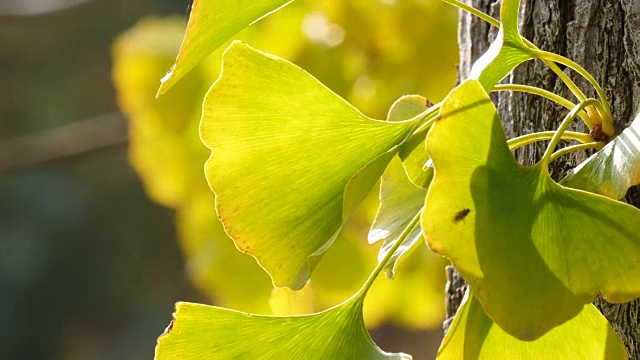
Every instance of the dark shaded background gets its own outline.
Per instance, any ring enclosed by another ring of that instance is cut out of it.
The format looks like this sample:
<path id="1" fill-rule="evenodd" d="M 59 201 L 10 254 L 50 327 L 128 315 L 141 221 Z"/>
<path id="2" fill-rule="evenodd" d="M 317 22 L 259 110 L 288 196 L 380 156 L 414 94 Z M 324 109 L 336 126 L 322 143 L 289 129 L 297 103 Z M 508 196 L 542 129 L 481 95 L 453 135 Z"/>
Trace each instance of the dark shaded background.
<path id="1" fill-rule="evenodd" d="M 0 332 L 0 359 L 152 359 L 155 339 L 169 322 L 174 302 L 179 299 L 205 301 L 192 288 L 185 277 L 175 234 L 173 213 L 154 204 L 145 196 L 139 180 L 128 165 L 125 143 L 98 152 L 27 167 L 0 174 L 0 317 L 3 323 Z M 11 15 L 24 0 L 2 0 L 0 22 L 0 141 L 50 129 L 96 116 L 117 111 L 111 79 L 111 43 L 114 37 L 146 15 L 187 14 L 188 0 L 94 0 L 63 10 L 28 16 Z M 32 1 L 34 10 L 38 10 L 38 1 Z"/>
<path id="2" fill-rule="evenodd" d="M 0 332 L 0 359 L 151 359 L 157 337 L 169 322 L 175 300 L 207 302 L 187 281 L 175 234 L 174 213 L 153 203 L 146 197 L 139 180 L 127 163 L 126 122 L 116 114 L 103 120 L 116 123 L 114 140 L 102 149 L 77 156 L 60 156 L 42 141 L 28 141 L 31 135 L 118 111 L 111 79 L 111 43 L 116 36 L 147 15 L 187 14 L 189 0 L 91 0 L 60 10 L 50 11 L 65 2 L 76 3 L 82 0 L 1 0 L 0 12 L 0 317 L 3 323 Z M 442 332 L 408 332 L 386 327 L 373 332 L 376 340 L 385 350 L 421 354 L 434 354 Z M 55 159 L 34 165 L 14 165 L 14 161 L 34 158 Z M 89 147 L 101 139 L 95 131 L 81 137 Z M 57 150 L 65 150 L 65 137 L 54 139 Z"/>

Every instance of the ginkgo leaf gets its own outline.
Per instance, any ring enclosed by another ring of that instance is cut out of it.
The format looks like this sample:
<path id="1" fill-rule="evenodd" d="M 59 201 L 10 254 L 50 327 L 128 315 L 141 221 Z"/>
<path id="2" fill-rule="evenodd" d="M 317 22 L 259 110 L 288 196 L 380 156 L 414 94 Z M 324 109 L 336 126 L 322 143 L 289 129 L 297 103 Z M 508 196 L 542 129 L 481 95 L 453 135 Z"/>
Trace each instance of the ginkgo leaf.
<path id="1" fill-rule="evenodd" d="M 410 182 L 401 165 L 396 157 L 389 165 L 382 176 L 379 195 L 380 203 L 377 213 L 368 236 L 369 244 L 384 240 L 377 259 L 382 260 L 410 222 L 423 207 L 427 190 L 416 186 Z M 422 232 L 420 227 L 416 226 L 403 243 L 396 251 L 385 267 L 385 272 L 388 278 L 393 279 L 397 261 L 404 255 L 411 251 L 422 239 Z M 432 169 L 428 173 L 433 174 Z"/>
<path id="2" fill-rule="evenodd" d="M 469 78 L 478 80 L 484 87 L 485 90 L 489 91 L 512 70 L 521 63 L 534 58 L 533 54 L 530 50 L 524 43 L 518 31 L 518 17 L 520 5 L 520 0 L 503 0 L 500 8 L 501 25 L 496 38 L 492 43 L 486 53 L 474 63 L 470 73 Z"/>
<path id="3" fill-rule="evenodd" d="M 426 135 L 428 128 L 412 135 L 399 149 L 399 156 L 402 161 L 402 164 L 411 182 L 417 186 L 424 188 L 428 188 L 432 175 L 432 171 L 426 168 L 425 165 L 429 158 L 425 148 L 425 142 Z M 401 121 L 409 119 L 427 110 L 431 105 L 427 99 L 418 95 L 405 95 L 397 100 L 390 109 L 387 117 L 387 121 Z"/>
<path id="4" fill-rule="evenodd" d="M 252 23 L 288 4 L 291 0 L 256 0 L 248 1 L 226 0 L 209 1 L 201 0 L 194 0 L 185 35 L 174 66 L 164 77 L 158 93 L 163 94 L 208 55 L 240 31 Z"/>
<path id="5" fill-rule="evenodd" d="M 606 300 L 623 303 L 640 296 L 640 209 L 599 195 L 563 187 L 553 181 L 543 163 L 530 167 L 519 165 L 510 150 L 495 108 L 481 84 L 470 79 L 449 94 L 443 105 L 440 118 L 432 127 L 427 138 L 427 150 L 433 161 L 435 175 L 428 193 L 422 223 L 429 247 L 434 251 L 449 258 L 469 283 L 490 318 L 509 333 L 521 339 L 536 339 L 554 327 L 574 317 L 600 292 Z"/>
<path id="6" fill-rule="evenodd" d="M 201 128 L 201 138 L 212 154 L 206 166 L 207 179 L 216 196 L 216 208 L 226 230 L 241 251 L 251 254 L 271 276 L 275 285 L 301 289 L 317 262 L 331 244 L 345 219 L 376 181 L 401 144 L 417 124 L 417 120 L 398 122 L 377 121 L 366 117 L 303 70 L 286 61 L 256 50 L 240 42 L 234 42 L 223 55 L 223 73 L 205 98 Z"/>
<path id="7" fill-rule="evenodd" d="M 640 184 L 640 113 L 634 120 L 629 127 L 603 148 L 571 171 L 560 183 L 565 186 L 600 194 L 616 200 L 623 198 L 630 187 Z"/>
<path id="8" fill-rule="evenodd" d="M 383 259 L 405 228 L 421 209 L 423 205 L 427 187 L 431 180 L 433 173 L 432 169 L 425 167 L 428 157 L 424 146 L 425 130 L 412 135 L 400 148 L 399 155 L 405 154 L 402 164 L 398 161 L 392 161 L 382 175 L 379 194 L 380 204 L 368 236 L 369 243 L 373 244 L 380 240 L 384 240 L 378 256 L 379 262 Z M 420 95 L 407 95 L 398 99 L 389 110 L 387 121 L 400 121 L 409 119 L 422 113 L 428 109 L 428 100 Z M 416 226 L 385 267 L 385 273 L 389 279 L 393 279 L 396 265 L 398 260 L 417 246 L 422 238 L 421 229 Z"/>
<path id="9" fill-rule="evenodd" d="M 467 292 L 451 327 L 440 347 L 437 360 L 488 360 L 501 359 L 524 360 L 553 359 L 579 359 L 604 360 L 627 359 L 627 354 L 623 344 L 611 326 L 592 304 L 586 305 L 576 317 L 553 329 L 535 341 L 526 341 L 520 340 L 508 334 L 492 321 L 484 312 L 481 303 L 472 295 Z"/>
<path id="10" fill-rule="evenodd" d="M 194 359 L 202 360 L 247 359 L 396 359 L 406 360 L 411 359 L 410 355 L 385 353 L 372 341 L 364 325 L 362 317 L 362 302 L 360 297 L 323 312 L 309 315 L 282 317 L 249 314 L 221 308 L 191 303 L 177 303 L 174 319 L 165 332 L 158 340 L 155 360 Z"/>

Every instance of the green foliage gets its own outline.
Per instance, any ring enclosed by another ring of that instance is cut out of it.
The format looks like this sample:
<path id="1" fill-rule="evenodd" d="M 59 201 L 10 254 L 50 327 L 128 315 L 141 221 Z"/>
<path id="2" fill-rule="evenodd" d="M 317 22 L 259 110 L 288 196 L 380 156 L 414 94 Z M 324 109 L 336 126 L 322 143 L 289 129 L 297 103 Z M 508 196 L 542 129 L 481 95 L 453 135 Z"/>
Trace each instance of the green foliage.
<path id="1" fill-rule="evenodd" d="M 156 355 L 158 359 L 263 357 L 282 358 L 387 358 L 368 337 L 362 316 L 365 296 L 385 298 L 373 283 L 384 269 L 391 279 L 398 265 L 411 264 L 410 253 L 419 254 L 423 236 L 433 252 L 446 256 L 468 280 L 472 294 L 460 310 L 439 354 L 441 358 L 494 358 L 508 351 L 512 358 L 564 357 L 562 351 L 594 355 L 599 358 L 625 358 L 623 346 L 606 322 L 589 303 L 598 291 L 609 301 L 625 302 L 640 295 L 640 210 L 617 201 L 629 186 L 637 184 L 640 154 L 635 122 L 623 135 L 606 146 L 559 185 L 548 176 L 548 162 L 568 152 L 588 148 L 602 149 L 605 142 L 565 130 L 577 115 L 592 129 L 601 129 L 605 138 L 613 135 L 611 113 L 602 89 L 584 69 L 567 59 L 540 50 L 518 34 L 519 0 L 503 0 L 500 23 L 456 0 L 444 0 L 477 15 L 500 28 L 496 41 L 472 69 L 471 79 L 452 90 L 444 101 L 429 108 L 425 98 L 414 95 L 400 98 L 390 109 L 387 121 L 372 120 L 296 65 L 236 41 L 224 53 L 222 74 L 205 98 L 200 131 L 202 140 L 212 152 L 206 167 L 207 180 L 215 193 L 217 214 L 239 250 L 252 255 L 271 277 L 275 285 L 293 289 L 278 289 L 270 295 L 271 308 L 280 316 L 253 315 L 225 309 L 185 303 L 178 304 L 173 327 L 159 339 Z M 572 109 L 556 132 L 532 133 L 508 142 L 488 95 L 507 74 L 524 61 L 541 58 L 576 95 L 579 105 L 540 89 L 513 84 L 500 89 L 527 91 L 550 99 Z M 350 299 L 324 312 L 315 312 L 315 289 L 341 283 L 335 276 L 324 282 L 311 274 L 340 233 L 348 230 L 347 218 L 356 213 L 381 175 L 380 205 L 369 235 L 369 242 L 384 240 L 375 269 Z M 239 11 L 236 3 L 209 5 L 197 1 L 173 73 L 160 89 L 161 93 L 236 32 L 287 1 L 262 1 Z M 213 198 L 180 193 L 158 200 L 179 208 L 183 216 L 185 238 L 201 239 L 192 229 L 210 225 L 216 239 L 225 237 L 211 210 Z M 208 240 L 197 240 L 184 246 L 198 264 L 213 262 L 211 277 L 240 263 L 220 258 L 219 250 L 206 251 Z M 541 162 L 529 168 L 518 164 L 510 151 L 531 142 L 552 140 Z M 560 69 L 557 62 L 575 70 L 592 84 L 600 99 L 588 99 Z M 143 119 L 171 114 L 171 106 L 148 113 L 124 102 L 124 107 Z M 193 127 L 165 124 L 155 129 L 187 134 Z M 583 142 L 553 153 L 561 138 Z M 165 177 L 161 174 L 150 177 L 149 185 Z M 191 219 L 203 208 L 202 221 Z M 198 93 L 201 83 L 196 80 L 192 93 Z M 246 296 L 246 288 L 234 292 Z M 562 350 L 557 344 L 568 341 Z"/>
<path id="2" fill-rule="evenodd" d="M 184 18 L 175 17 L 164 19 L 145 19 L 118 38 L 114 45 L 114 80 L 121 106 L 130 119 L 130 160 L 151 199 L 176 211 L 177 235 L 189 278 L 208 300 L 217 305 L 253 313 L 285 315 L 308 313 L 329 308 L 352 296 L 376 264 L 377 248 L 367 245 L 366 235 L 378 205 L 375 190 L 371 192 L 343 229 L 312 275 L 311 282 L 300 291 L 292 291 L 285 288 L 273 289 L 272 281 L 251 256 L 241 253 L 224 231 L 213 206 L 215 199 L 203 175 L 203 165 L 210 153 L 197 136 L 201 107 L 206 88 L 219 76 L 222 48 L 191 71 L 167 93 L 156 99 L 157 82 L 174 59 L 184 30 Z M 396 33 L 399 26 L 405 29 L 409 18 L 434 18 L 433 25 L 413 22 L 411 37 L 403 40 L 407 43 L 445 41 L 448 36 L 430 31 L 430 27 L 438 25 L 440 7 L 436 1 L 429 7 L 407 4 L 370 8 L 358 0 L 351 6 L 330 6 L 325 2 L 297 2 L 243 31 L 239 37 L 313 69 L 337 91 L 369 112 L 382 114 L 383 107 L 404 91 L 427 93 L 434 97 L 453 84 L 454 65 L 446 64 L 447 57 L 456 49 L 444 50 L 443 56 L 422 61 L 412 60 L 411 56 L 425 57 L 430 49 L 420 47 L 411 52 L 396 53 L 397 46 L 407 49 L 403 43 L 383 48 L 368 81 L 379 89 L 371 100 L 359 96 L 361 88 L 349 85 L 357 74 L 350 64 L 371 46 L 368 37 L 348 38 L 328 54 L 323 47 L 312 42 L 298 31 L 301 21 L 320 11 L 345 29 L 354 16 L 386 20 L 356 29 L 371 35 Z M 422 244 L 398 266 L 402 274 L 393 281 L 378 281 L 372 287 L 364 308 L 365 323 L 371 328 L 388 322 L 413 329 L 439 328 L 444 315 L 442 289 L 444 285 L 443 268 L 447 261 L 433 254 Z M 428 73 L 415 74 L 425 66 L 434 69 L 436 84 L 421 82 L 406 88 L 408 78 L 415 80 Z M 399 60 L 409 64 L 392 72 L 385 70 Z M 318 61 L 331 65 L 331 73 L 317 66 Z M 191 83 L 200 84 L 197 93 L 192 88 Z M 456 30 L 452 27 L 446 33 L 454 36 Z M 360 66 L 372 68 L 358 59 Z M 282 42 L 282 33 L 290 34 Z"/>
<path id="3" fill-rule="evenodd" d="M 381 178 L 380 191 L 380 204 L 370 231 L 368 237 L 370 243 L 374 243 L 380 240 L 384 240 L 378 257 L 381 261 L 414 216 L 421 210 L 426 192 L 424 188 L 430 183 L 434 172 L 431 168 L 425 169 L 424 167 L 428 159 L 424 145 L 424 134 L 419 133 L 409 138 L 400 148 L 399 156 L 406 154 L 403 162 L 391 161 Z M 426 98 L 416 95 L 411 96 L 404 96 L 394 103 L 389 112 L 387 121 L 398 121 L 407 120 L 428 110 Z M 394 276 L 397 261 L 405 254 L 413 250 L 423 239 L 420 227 L 415 227 L 405 241 L 391 258 L 385 268 L 385 272 L 391 280 Z M 417 140 L 417 144 L 412 144 Z"/>
<path id="4" fill-rule="evenodd" d="M 162 360 L 185 359 L 333 359 L 411 359 L 406 354 L 389 354 L 382 351 L 373 343 L 366 330 L 362 316 L 362 299 L 355 299 L 321 313 L 303 316 L 278 317 L 254 315 L 221 308 L 189 303 L 178 303 L 176 307 L 175 320 L 158 340 L 158 350 L 156 359 Z"/>
<path id="5" fill-rule="evenodd" d="M 411 182 L 415 185 L 422 188 L 428 188 L 432 175 L 432 171 L 425 169 L 425 165 L 429 159 L 424 143 L 427 129 L 423 131 L 419 131 L 413 134 L 399 149 L 399 156 L 402 160 L 402 164 Z M 390 108 L 387 121 L 399 121 L 406 120 L 421 113 L 426 111 L 429 107 L 429 100 L 419 95 L 413 95 L 400 97 Z"/>
<path id="6" fill-rule="evenodd" d="M 470 79 L 450 93 L 443 103 L 440 118 L 433 126 L 427 139 L 427 150 L 432 157 L 435 175 L 426 199 L 426 210 L 423 214 L 423 226 L 429 246 L 432 250 L 449 258 L 469 283 L 488 315 L 510 334 L 525 340 L 536 339 L 554 327 L 574 317 L 600 292 L 607 299 L 618 302 L 630 301 L 640 294 L 640 210 L 626 204 L 593 194 L 562 187 L 550 179 L 544 160 L 531 168 L 519 165 L 510 151 L 496 110 L 480 83 Z"/>
<path id="7" fill-rule="evenodd" d="M 340 227 L 373 186 L 396 151 L 396 147 L 404 141 L 419 119 L 401 122 L 375 121 L 366 117 L 302 70 L 292 64 L 257 51 L 236 41 L 224 53 L 222 74 L 205 99 L 201 133 L 202 141 L 213 151 L 205 169 L 208 180 L 217 197 L 216 208 L 220 218 L 239 249 L 254 256 L 271 276 L 276 286 L 298 289 L 303 287 L 321 256 L 332 243 Z"/>
<path id="8" fill-rule="evenodd" d="M 466 294 L 452 325 L 440 348 L 438 355 L 438 360 L 478 360 L 509 359 L 527 360 L 544 359 L 627 359 L 626 351 L 613 329 L 593 305 L 586 305 L 576 317 L 553 329 L 535 341 L 524 341 L 516 339 L 504 331 L 486 315 L 480 302 L 472 295 Z"/>
<path id="9" fill-rule="evenodd" d="M 562 185 L 603 195 L 616 200 L 621 199 L 630 187 L 640 184 L 640 115 L 638 115 L 629 127 L 598 152 L 574 169 L 561 181 Z"/>
<path id="10" fill-rule="evenodd" d="M 271 12 L 287 4 L 290 0 L 255 0 L 248 2 L 241 2 L 233 0 L 216 1 L 194 0 L 193 6 L 185 37 L 182 44 L 175 64 L 170 71 L 162 80 L 162 84 L 159 90 L 160 95 L 165 92 L 208 55 L 233 36 L 250 24 Z"/>
<path id="11" fill-rule="evenodd" d="M 477 79 L 483 86 L 485 90 L 490 91 L 501 80 L 518 65 L 533 58 L 534 56 L 524 43 L 518 31 L 518 19 L 520 0 L 504 0 L 502 4 L 500 14 L 502 21 L 497 37 L 491 45 L 489 49 L 481 58 L 477 60 L 472 69 L 470 75 L 470 79 Z"/>

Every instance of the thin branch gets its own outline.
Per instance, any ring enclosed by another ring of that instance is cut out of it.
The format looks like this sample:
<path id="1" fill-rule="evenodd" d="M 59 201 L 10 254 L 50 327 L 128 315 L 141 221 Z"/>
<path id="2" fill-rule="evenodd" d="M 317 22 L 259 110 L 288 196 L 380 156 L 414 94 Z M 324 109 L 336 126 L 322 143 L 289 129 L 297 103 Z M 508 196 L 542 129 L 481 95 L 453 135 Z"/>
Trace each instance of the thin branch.
<path id="1" fill-rule="evenodd" d="M 0 175 L 28 166 L 59 160 L 76 156 L 126 143 L 128 139 L 127 124 L 125 116 L 120 113 L 111 113 L 42 132 L 9 139 L 0 143 Z"/>

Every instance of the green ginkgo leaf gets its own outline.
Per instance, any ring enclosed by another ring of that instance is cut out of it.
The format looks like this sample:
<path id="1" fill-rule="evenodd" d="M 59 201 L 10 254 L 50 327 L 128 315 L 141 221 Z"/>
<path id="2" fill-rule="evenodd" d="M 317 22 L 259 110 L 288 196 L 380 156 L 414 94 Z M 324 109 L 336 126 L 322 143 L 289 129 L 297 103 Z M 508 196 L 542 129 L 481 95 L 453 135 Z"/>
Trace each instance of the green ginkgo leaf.
<path id="1" fill-rule="evenodd" d="M 207 179 L 216 196 L 216 208 L 226 230 L 241 251 L 251 254 L 271 276 L 275 286 L 301 289 L 313 268 L 333 241 L 344 221 L 376 182 L 397 150 L 397 145 L 402 143 L 417 124 L 417 120 L 398 122 L 379 121 L 368 118 L 303 70 L 286 61 L 256 50 L 240 42 L 234 42 L 224 54 L 222 74 L 205 98 L 200 137 L 213 152 L 206 166 Z"/>
<path id="2" fill-rule="evenodd" d="M 382 260 L 410 222 L 423 207 L 427 190 L 416 186 L 409 181 L 400 163 L 396 157 L 389 165 L 382 176 L 379 195 L 380 204 L 368 235 L 369 244 L 384 240 L 378 255 L 378 261 Z M 416 226 L 400 247 L 395 252 L 385 267 L 385 272 L 388 278 L 393 279 L 398 260 L 417 246 L 423 238 L 421 228 Z M 432 169 L 428 173 L 433 174 Z"/>
<path id="3" fill-rule="evenodd" d="M 432 178 L 433 172 L 431 168 L 424 167 L 429 158 L 423 143 L 426 135 L 426 130 L 414 134 L 400 147 L 399 156 L 403 162 L 392 160 L 381 177 L 379 198 L 380 204 L 368 235 L 368 239 L 371 244 L 384 239 L 378 255 L 379 262 L 383 259 L 406 227 L 423 206 L 426 190 Z M 402 121 L 418 115 L 427 110 L 429 106 L 426 98 L 418 95 L 407 95 L 398 99 L 389 110 L 387 121 Z M 385 267 L 385 273 L 389 279 L 393 279 L 398 260 L 417 246 L 423 237 L 420 227 L 416 227 L 394 254 Z"/>
<path id="4" fill-rule="evenodd" d="M 432 172 L 424 166 L 429 158 L 425 148 L 425 142 L 426 134 L 428 129 L 414 133 L 400 148 L 399 155 L 403 166 L 411 182 L 415 185 L 427 189 L 431 180 Z M 427 99 L 419 95 L 405 95 L 400 98 L 394 103 L 390 109 L 387 117 L 387 121 L 404 121 L 426 111 L 431 105 Z"/>
<path id="5" fill-rule="evenodd" d="M 470 73 L 469 78 L 478 80 L 484 87 L 485 90 L 489 91 L 512 70 L 521 63 L 534 58 L 534 56 L 530 49 L 525 45 L 518 31 L 518 17 L 520 4 L 520 0 L 503 0 L 500 11 L 501 25 L 496 38 L 492 43 L 486 53 L 474 63 Z"/>
<path id="6" fill-rule="evenodd" d="M 248 1 L 226 0 L 207 1 L 203 0 L 194 0 L 185 35 L 175 64 L 162 80 L 158 93 L 163 94 L 208 55 L 240 31 L 252 23 L 288 4 L 291 0 L 256 0 Z"/>
<path id="7" fill-rule="evenodd" d="M 640 184 L 640 113 L 628 128 L 602 149 L 574 169 L 561 181 L 562 185 L 603 195 L 616 200 L 621 199 L 630 187 Z"/>
<path id="8" fill-rule="evenodd" d="M 592 304 L 587 304 L 576 317 L 553 329 L 535 341 L 526 341 L 520 340 L 508 334 L 492 321 L 484 312 L 481 303 L 472 295 L 467 293 L 457 313 L 456 317 L 439 350 L 437 360 L 489 360 L 500 359 L 523 360 L 554 359 L 578 359 L 603 360 L 628 359 L 624 346 L 611 326 Z"/>
<path id="9" fill-rule="evenodd" d="M 422 223 L 429 247 L 436 252 L 449 258 L 467 280 L 490 318 L 509 333 L 520 339 L 536 339 L 554 327 L 574 317 L 600 292 L 606 300 L 623 303 L 640 296 L 640 210 L 629 205 L 587 192 L 563 187 L 552 180 L 542 163 L 529 167 L 520 165 L 509 150 L 504 132 L 494 106 L 480 83 L 470 79 L 450 93 L 443 105 L 440 118 L 432 127 L 427 138 L 427 150 L 433 161 L 435 172 L 427 197 Z"/>
<path id="10" fill-rule="evenodd" d="M 383 352 L 371 339 L 364 325 L 362 314 L 362 298 L 357 298 L 323 312 L 309 315 L 282 317 L 249 314 L 221 308 L 191 303 L 177 303 L 174 319 L 165 332 L 158 340 L 155 360 L 257 359 L 272 360 L 291 359 L 389 359 L 410 360 L 411 356 L 399 353 L 393 354 Z"/>

